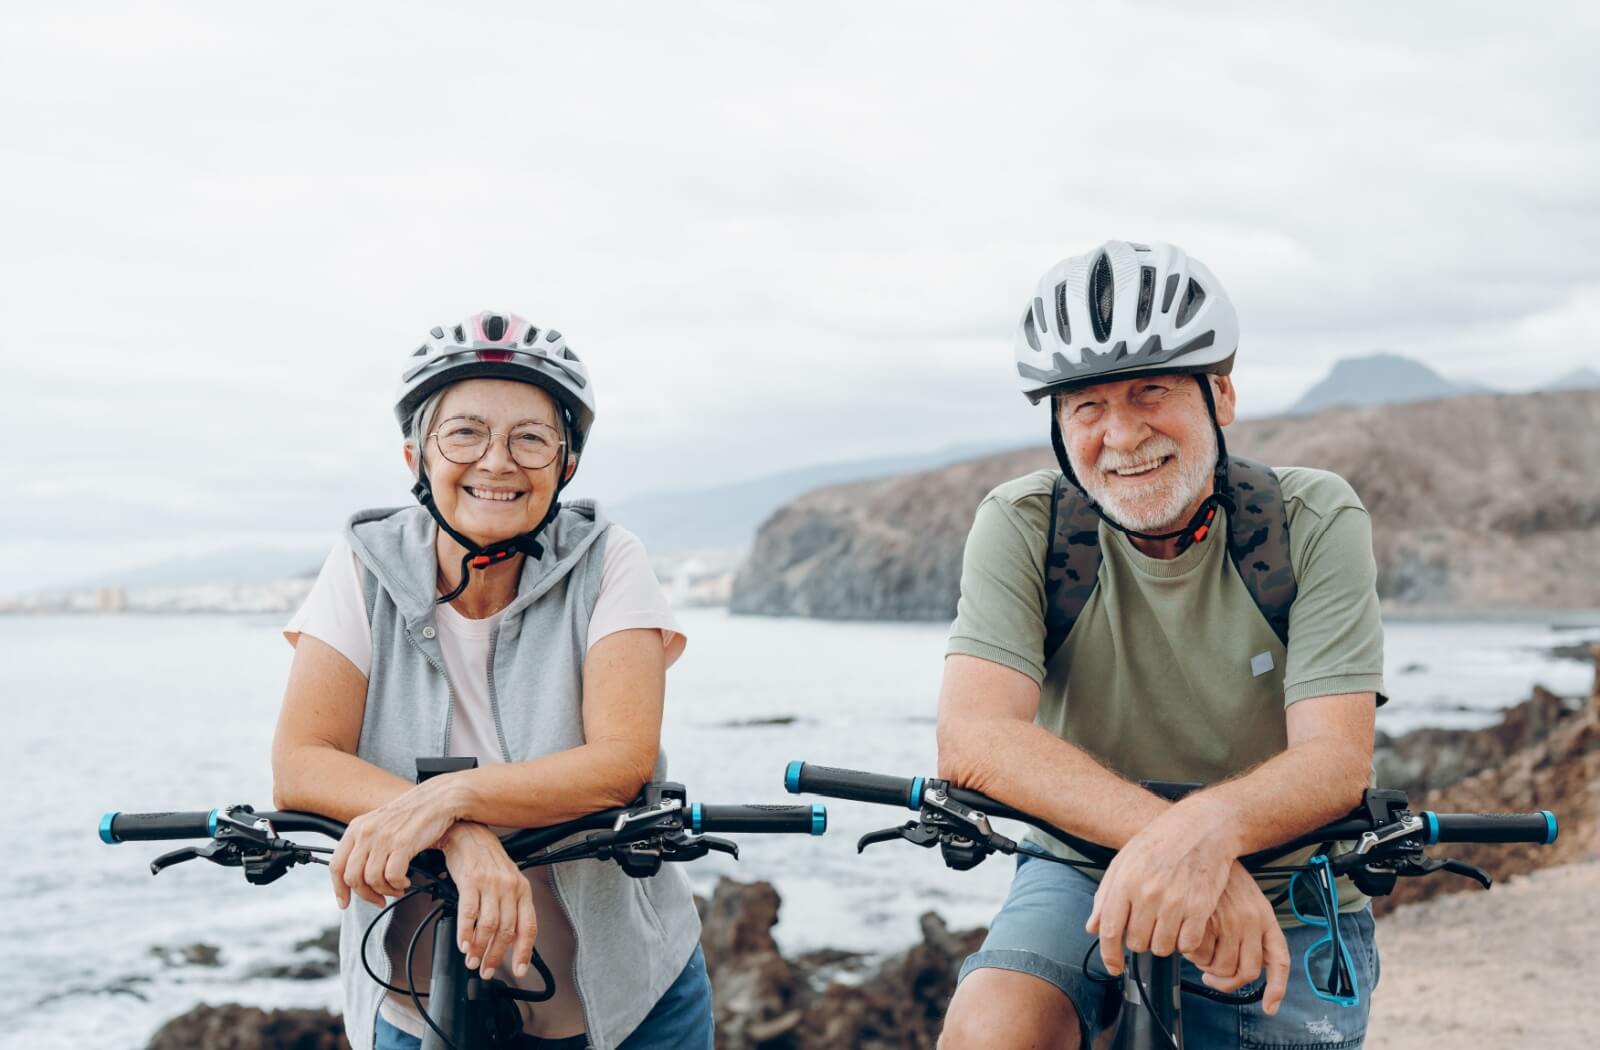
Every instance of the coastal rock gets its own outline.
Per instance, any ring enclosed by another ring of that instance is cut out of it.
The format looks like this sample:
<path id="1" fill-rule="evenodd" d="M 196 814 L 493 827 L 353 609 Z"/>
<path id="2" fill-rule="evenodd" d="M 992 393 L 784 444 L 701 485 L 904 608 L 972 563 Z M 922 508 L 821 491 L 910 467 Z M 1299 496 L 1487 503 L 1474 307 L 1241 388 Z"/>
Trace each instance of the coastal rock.
<path id="1" fill-rule="evenodd" d="M 1350 482 L 1372 515 L 1379 593 L 1389 605 L 1419 609 L 1592 608 L 1600 561 L 1600 458 L 1582 452 L 1600 429 L 1600 390 L 1469 396 L 1408 405 L 1331 409 L 1315 416 L 1242 421 L 1227 428 L 1230 451 L 1272 464 L 1295 464 L 1332 470 Z M 883 620 L 947 620 L 954 616 L 963 543 L 977 505 L 994 485 L 1055 463 L 1048 448 L 1028 448 L 935 470 L 814 490 L 777 511 L 764 523 L 735 579 L 731 607 L 735 613 Z"/>
<path id="2" fill-rule="evenodd" d="M 1559 717 L 1542 737 L 1538 737 L 1495 764 L 1453 783 L 1412 798 L 1412 808 L 1449 812 L 1529 812 L 1547 808 L 1556 814 L 1561 831 L 1556 842 L 1547 846 L 1528 844 L 1452 844 L 1431 849 L 1433 855 L 1452 857 L 1479 866 L 1499 880 L 1538 869 L 1600 858 L 1600 646 L 1596 646 L 1597 676 L 1594 692 L 1578 711 Z M 1427 899 L 1445 893 L 1478 889 L 1475 883 L 1460 877 L 1440 873 L 1426 878 L 1401 879 L 1393 894 L 1375 901 L 1375 912 L 1383 914 L 1405 903 Z M 1518 710 L 1535 710 L 1531 701 L 1508 714 L 1507 722 L 1522 721 L 1524 733 L 1534 733 L 1540 723 L 1535 715 L 1513 718 Z"/>
<path id="3" fill-rule="evenodd" d="M 235 1004 L 217 1006 L 199 1006 L 169 1021 L 158 1030 L 147 1045 L 146 1050 L 351 1050 L 340 1017 L 326 1011 L 307 1009 L 268 1010 Z"/>
<path id="4" fill-rule="evenodd" d="M 1480 772 L 1497 768 L 1513 753 L 1546 739 L 1563 719 L 1571 717 L 1579 707 L 1537 685 L 1529 699 L 1505 711 L 1499 724 L 1481 729 L 1420 728 L 1394 738 L 1380 731 L 1375 742 L 1374 765 L 1379 786 L 1404 790 L 1414 800 L 1422 798 L 1428 791 L 1445 787 Z"/>
<path id="5" fill-rule="evenodd" d="M 704 948 L 714 992 L 718 1050 L 862 1050 L 933 1047 L 962 961 L 981 943 L 985 930 L 950 932 L 937 914 L 927 912 L 920 920 L 922 940 L 907 951 L 886 959 L 858 980 L 840 981 L 828 977 L 860 961 L 851 953 L 816 951 L 791 962 L 783 957 L 771 935 L 780 903 L 776 890 L 768 883 L 739 883 L 723 877 L 709 901 L 700 901 Z"/>

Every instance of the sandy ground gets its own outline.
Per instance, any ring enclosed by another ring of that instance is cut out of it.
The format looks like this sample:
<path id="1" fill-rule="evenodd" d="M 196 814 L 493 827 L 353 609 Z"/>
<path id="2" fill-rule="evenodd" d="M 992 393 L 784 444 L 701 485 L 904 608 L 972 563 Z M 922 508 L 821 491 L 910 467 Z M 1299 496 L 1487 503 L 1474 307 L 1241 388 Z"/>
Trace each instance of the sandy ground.
<path id="1" fill-rule="evenodd" d="M 1366 1050 L 1437 1050 L 1462 1047 L 1523 1050 L 1591 1050 L 1600 1045 L 1600 860 L 1543 870 L 1496 885 L 1489 893 L 1470 890 L 1402 908 L 1378 921 L 1381 973 L 1373 1004 Z"/>

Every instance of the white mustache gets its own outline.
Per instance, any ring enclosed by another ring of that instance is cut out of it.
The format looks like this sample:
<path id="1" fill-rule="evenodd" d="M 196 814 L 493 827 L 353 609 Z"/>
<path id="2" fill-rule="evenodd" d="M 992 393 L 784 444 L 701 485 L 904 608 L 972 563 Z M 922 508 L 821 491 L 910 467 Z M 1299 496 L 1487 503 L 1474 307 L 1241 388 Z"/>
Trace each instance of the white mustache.
<path id="1" fill-rule="evenodd" d="M 1099 471 L 1110 472 L 1153 462 L 1168 456 L 1176 457 L 1180 450 L 1176 442 L 1166 436 L 1152 436 L 1131 452 L 1120 452 L 1109 448 L 1103 449 L 1097 460 L 1096 467 Z"/>

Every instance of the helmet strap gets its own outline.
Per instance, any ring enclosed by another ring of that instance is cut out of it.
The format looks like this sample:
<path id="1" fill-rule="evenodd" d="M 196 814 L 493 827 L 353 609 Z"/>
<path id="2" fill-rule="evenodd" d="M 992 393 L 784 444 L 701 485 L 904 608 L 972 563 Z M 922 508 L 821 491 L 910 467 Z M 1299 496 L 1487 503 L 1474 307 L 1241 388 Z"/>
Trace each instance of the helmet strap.
<path id="1" fill-rule="evenodd" d="M 535 560 L 543 558 L 544 548 L 537 538 L 559 512 L 561 506 L 559 498 L 568 481 L 569 451 L 564 443 L 556 490 L 542 519 L 529 532 L 485 546 L 480 546 L 449 523 L 436 505 L 420 454 L 418 464 L 418 478 L 412 489 L 413 495 L 428 512 L 440 528 L 465 550 L 461 563 L 460 580 L 454 589 L 436 599 L 436 604 L 446 604 L 463 594 L 470 581 L 470 570 L 474 568 L 483 570 L 507 560 L 517 553 L 529 555 Z"/>
<path id="2" fill-rule="evenodd" d="M 1213 493 L 1203 500 L 1187 524 L 1178 529 L 1158 534 L 1141 532 L 1124 526 L 1109 516 L 1076 477 L 1067 454 L 1053 398 L 1050 403 L 1052 447 L 1063 475 L 1080 493 L 1094 512 L 1112 528 L 1132 538 L 1156 542 L 1178 539 L 1179 554 L 1209 534 L 1219 505 L 1233 513 L 1235 507 L 1227 467 L 1228 458 L 1222 429 L 1217 422 L 1215 401 L 1206 375 L 1196 373 L 1216 439 L 1217 458 L 1213 474 Z"/>

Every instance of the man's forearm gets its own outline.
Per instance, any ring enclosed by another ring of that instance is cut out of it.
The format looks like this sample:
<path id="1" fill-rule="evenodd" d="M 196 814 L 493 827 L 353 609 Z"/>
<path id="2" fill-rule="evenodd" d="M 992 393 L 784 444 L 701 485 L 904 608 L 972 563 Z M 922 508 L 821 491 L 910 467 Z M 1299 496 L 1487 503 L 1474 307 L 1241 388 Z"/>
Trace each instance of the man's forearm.
<path id="1" fill-rule="evenodd" d="M 953 783 L 980 792 L 1091 841 L 1118 849 L 1171 804 L 1100 764 L 1086 752 L 1035 724 L 1016 719 L 966 718 L 939 722 L 939 775 Z"/>
<path id="2" fill-rule="evenodd" d="M 1359 803 L 1370 774 L 1370 753 L 1364 756 L 1350 749 L 1333 748 L 1317 741 L 1290 748 L 1242 775 L 1207 788 L 1195 796 L 1195 800 L 1225 805 L 1233 816 L 1232 825 L 1236 830 L 1238 840 L 1230 845 L 1239 856 L 1274 847 L 1346 814 Z"/>
<path id="3" fill-rule="evenodd" d="M 1085 752 L 1037 725 L 1016 720 L 966 719 L 939 725 L 939 775 L 1096 842 L 1118 849 L 1172 804 L 1108 769 Z M 1194 794 L 1190 805 L 1226 805 L 1237 840 L 1232 849 L 1236 856 L 1272 847 L 1343 815 L 1358 803 L 1369 773 L 1370 757 L 1312 742 L 1287 750 L 1242 775 Z"/>

